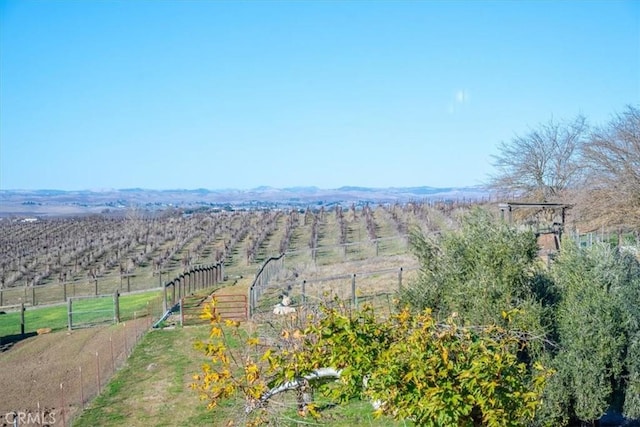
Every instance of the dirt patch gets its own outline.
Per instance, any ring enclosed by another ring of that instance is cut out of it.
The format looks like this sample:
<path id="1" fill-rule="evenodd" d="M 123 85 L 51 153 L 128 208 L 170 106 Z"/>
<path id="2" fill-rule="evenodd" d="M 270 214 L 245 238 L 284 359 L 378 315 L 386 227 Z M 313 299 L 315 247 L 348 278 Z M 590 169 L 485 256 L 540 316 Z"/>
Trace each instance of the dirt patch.
<path id="1" fill-rule="evenodd" d="M 55 408 L 61 421 L 63 415 L 59 408 L 65 408 L 66 420 L 81 408 L 105 385 L 116 368 L 122 366 L 137 340 L 149 326 L 149 319 L 142 318 L 137 320 L 110 326 L 75 330 L 71 332 L 64 331 L 29 337 L 16 343 L 0 356 L 0 384 L 2 384 L 2 398 L 0 402 L 0 415 L 13 411 L 34 413 L 43 408 Z"/>

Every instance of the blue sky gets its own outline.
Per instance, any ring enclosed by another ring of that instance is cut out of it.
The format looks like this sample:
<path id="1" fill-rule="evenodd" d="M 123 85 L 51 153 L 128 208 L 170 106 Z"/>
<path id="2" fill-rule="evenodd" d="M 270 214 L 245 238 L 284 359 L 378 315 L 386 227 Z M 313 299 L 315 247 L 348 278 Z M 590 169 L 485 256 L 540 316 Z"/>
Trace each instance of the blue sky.
<path id="1" fill-rule="evenodd" d="M 0 189 L 101 189 L 105 188 L 196 189 L 313 186 L 335 188 L 345 185 L 379 187 L 476 185 L 486 182 L 498 144 L 552 119 L 569 119 L 583 113 L 593 125 L 603 124 L 628 104 L 640 103 L 640 2 L 636 1 L 472 1 L 139 1 L 66 1 L 0 0 Z"/>

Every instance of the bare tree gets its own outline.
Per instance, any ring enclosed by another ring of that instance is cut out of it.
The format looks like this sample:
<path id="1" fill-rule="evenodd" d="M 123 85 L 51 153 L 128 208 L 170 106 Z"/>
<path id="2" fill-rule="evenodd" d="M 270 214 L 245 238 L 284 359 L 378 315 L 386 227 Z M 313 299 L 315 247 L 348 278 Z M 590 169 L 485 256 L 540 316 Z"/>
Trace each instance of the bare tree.
<path id="1" fill-rule="evenodd" d="M 623 112 L 614 116 L 609 123 L 594 130 L 582 150 L 582 155 L 586 168 L 583 197 L 583 214 L 595 227 L 612 226 L 638 230 L 640 226 L 640 107 L 628 105 Z"/>
<path id="2" fill-rule="evenodd" d="M 565 191 L 573 186 L 576 182 L 581 170 L 579 163 L 579 148 L 586 140 L 588 129 L 586 119 L 582 116 L 578 116 L 574 119 L 566 122 L 559 122 L 552 120 L 532 130 L 524 136 L 517 136 L 510 141 L 500 143 L 498 147 L 499 154 L 493 156 L 497 173 L 490 178 L 489 186 L 497 191 L 519 195 L 531 201 L 539 202 L 546 201 L 557 201 L 563 196 Z"/>

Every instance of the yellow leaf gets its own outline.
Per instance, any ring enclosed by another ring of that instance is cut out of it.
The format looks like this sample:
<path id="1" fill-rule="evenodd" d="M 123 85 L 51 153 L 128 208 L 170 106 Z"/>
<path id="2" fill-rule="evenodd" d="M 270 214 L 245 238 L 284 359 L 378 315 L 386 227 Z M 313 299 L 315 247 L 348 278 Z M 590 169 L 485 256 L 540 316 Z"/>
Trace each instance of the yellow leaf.
<path id="1" fill-rule="evenodd" d="M 225 325 L 229 327 L 237 327 L 239 324 L 240 323 L 230 319 L 225 319 Z"/>

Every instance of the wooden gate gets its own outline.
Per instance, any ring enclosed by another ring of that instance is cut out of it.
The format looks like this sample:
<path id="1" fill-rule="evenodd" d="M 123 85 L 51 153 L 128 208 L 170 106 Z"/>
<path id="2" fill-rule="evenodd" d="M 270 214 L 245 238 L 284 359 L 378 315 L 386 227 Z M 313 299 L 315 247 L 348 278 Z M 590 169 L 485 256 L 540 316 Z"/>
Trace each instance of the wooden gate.
<path id="1" fill-rule="evenodd" d="M 216 311 L 221 315 L 222 319 L 227 319 L 239 321 L 246 321 L 248 317 L 248 311 L 247 296 L 242 294 L 215 294 L 214 297 L 216 301 Z"/>
<path id="2" fill-rule="evenodd" d="M 214 294 L 207 297 L 196 297 L 192 296 L 181 298 L 180 320 L 182 325 L 188 325 L 203 324 L 207 321 L 201 317 L 205 305 L 211 303 L 211 299 L 215 297 L 216 303 L 216 311 L 220 314 L 222 319 L 226 319 L 240 321 L 246 321 L 248 317 L 248 311 L 247 296 L 240 294 L 233 295 L 229 294 Z"/>

